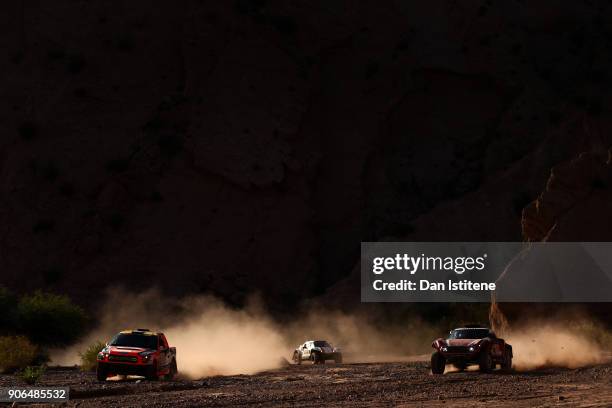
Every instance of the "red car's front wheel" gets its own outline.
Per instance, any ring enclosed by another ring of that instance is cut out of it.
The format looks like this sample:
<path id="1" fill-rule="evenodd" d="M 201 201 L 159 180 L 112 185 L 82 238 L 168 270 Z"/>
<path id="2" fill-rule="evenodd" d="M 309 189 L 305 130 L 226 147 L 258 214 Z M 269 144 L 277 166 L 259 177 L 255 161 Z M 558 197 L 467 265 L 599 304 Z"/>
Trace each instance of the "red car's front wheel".
<path id="1" fill-rule="evenodd" d="M 491 356 L 488 350 L 483 350 L 480 355 L 479 360 L 479 368 L 481 372 L 487 373 L 492 371 L 495 366 L 495 365 Z"/>
<path id="2" fill-rule="evenodd" d="M 155 381 L 159 379 L 158 370 L 158 365 L 157 361 L 153 362 L 148 368 L 147 366 L 146 378 L 149 380 Z"/>
<path id="3" fill-rule="evenodd" d="M 104 381 L 106 380 L 108 376 L 108 373 L 104 366 L 103 368 L 99 363 L 96 370 L 97 381 Z"/>
<path id="4" fill-rule="evenodd" d="M 446 360 L 444 356 L 442 355 L 437 351 L 432 354 L 431 359 L 431 368 L 432 374 L 443 374 L 445 369 Z"/>

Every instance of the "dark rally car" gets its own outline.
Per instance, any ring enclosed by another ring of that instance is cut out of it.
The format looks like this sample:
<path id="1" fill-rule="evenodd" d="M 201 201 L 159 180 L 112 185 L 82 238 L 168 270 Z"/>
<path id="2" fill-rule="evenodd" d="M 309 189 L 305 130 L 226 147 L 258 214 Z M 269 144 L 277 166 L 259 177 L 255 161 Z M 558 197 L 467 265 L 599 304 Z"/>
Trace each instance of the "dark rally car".
<path id="1" fill-rule="evenodd" d="M 432 343 L 432 347 L 436 350 L 431 357 L 431 368 L 433 374 L 443 374 L 447 363 L 452 364 L 459 370 L 463 370 L 469 365 L 479 365 L 480 371 L 484 372 L 488 372 L 494 369 L 498 363 L 503 370 L 510 370 L 512 366 L 512 357 L 513 359 L 512 347 L 503 340 L 497 337 L 493 331 L 488 328 L 482 327 L 465 327 L 451 330 L 449 335 L 446 339 L 442 338 L 438 338 Z"/>

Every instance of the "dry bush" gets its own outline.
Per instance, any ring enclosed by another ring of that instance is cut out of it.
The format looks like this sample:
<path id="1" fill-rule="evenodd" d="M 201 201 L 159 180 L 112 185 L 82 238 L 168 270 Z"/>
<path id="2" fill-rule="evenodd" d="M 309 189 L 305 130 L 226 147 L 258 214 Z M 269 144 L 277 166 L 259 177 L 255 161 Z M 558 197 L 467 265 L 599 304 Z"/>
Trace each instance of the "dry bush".
<path id="1" fill-rule="evenodd" d="M 83 352 L 79 353 L 80 358 L 81 362 L 80 366 L 82 371 L 95 371 L 97 364 L 97 356 L 100 351 L 106 346 L 104 342 L 100 341 L 96 341 L 88 346 Z"/>
<path id="2" fill-rule="evenodd" d="M 0 372 L 13 372 L 17 370 L 23 369 L 32 363 L 37 358 L 37 347 L 30 342 L 25 336 L 2 336 L 0 339 Z"/>

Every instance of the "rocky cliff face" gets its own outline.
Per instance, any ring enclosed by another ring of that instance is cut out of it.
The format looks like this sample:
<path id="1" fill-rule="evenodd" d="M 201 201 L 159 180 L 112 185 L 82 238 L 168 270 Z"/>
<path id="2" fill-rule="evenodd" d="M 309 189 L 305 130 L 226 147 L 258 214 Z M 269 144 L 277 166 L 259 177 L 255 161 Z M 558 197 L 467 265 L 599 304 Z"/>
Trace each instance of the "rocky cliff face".
<path id="1" fill-rule="evenodd" d="M 595 153 L 584 153 L 575 159 L 554 167 L 545 189 L 536 200 L 524 209 L 521 223 L 524 238 L 529 241 L 609 241 L 612 228 L 612 166 L 610 160 L 612 150 L 605 156 L 603 152 Z"/>
<path id="2" fill-rule="evenodd" d="M 584 153 L 570 161 L 559 164 L 553 168 L 544 190 L 537 199 L 524 209 L 521 222 L 524 240 L 531 241 L 566 242 L 580 241 L 587 242 L 610 241 L 612 226 L 612 152 Z M 559 319 L 582 321 L 587 316 L 594 318 L 612 327 L 612 317 L 610 304 L 593 303 L 587 304 L 505 304 L 493 306 L 491 316 L 494 324 L 503 330 L 506 324 L 515 325 L 528 322 L 532 319 L 539 319 L 553 316 Z M 514 271 L 512 265 L 506 273 L 511 276 L 522 271 Z"/>
<path id="3" fill-rule="evenodd" d="M 551 167 L 584 151 L 600 151 L 601 135 L 608 135 L 609 59 L 600 51 L 609 45 L 608 3 L 547 7 L 542 5 L 445 2 L 372 4 L 348 2 L 295 2 L 240 0 L 233 2 L 183 2 L 180 7 L 131 2 L 118 6 L 112 2 L 11 3 L 1 19 L 3 97 L 0 112 L 0 282 L 23 291 L 43 287 L 67 292 L 81 300 L 92 300 L 91 291 L 120 283 L 137 290 L 154 285 L 174 294 L 209 291 L 239 304 L 248 293 L 261 291 L 276 305 L 290 305 L 303 298 L 319 294 L 349 275 L 359 254 L 359 241 L 394 237 L 440 240 L 520 240 L 520 210 L 540 193 Z M 556 213 L 547 214 L 539 224 L 529 222 L 528 231 L 545 229 Z"/>

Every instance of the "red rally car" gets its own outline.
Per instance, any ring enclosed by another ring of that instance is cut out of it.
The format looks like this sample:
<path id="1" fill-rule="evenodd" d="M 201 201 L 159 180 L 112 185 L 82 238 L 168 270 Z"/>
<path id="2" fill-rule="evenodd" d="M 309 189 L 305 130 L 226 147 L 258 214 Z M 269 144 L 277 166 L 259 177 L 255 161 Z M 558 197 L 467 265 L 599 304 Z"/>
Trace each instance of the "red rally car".
<path id="1" fill-rule="evenodd" d="M 169 347 L 165 334 L 158 332 L 153 332 L 147 329 L 124 330 L 114 336 L 98 354 L 97 359 L 97 379 L 104 382 L 109 376 L 120 375 L 134 375 L 141 376 L 154 380 L 164 377 L 169 380 L 177 374 L 176 347 Z"/>
<path id="2" fill-rule="evenodd" d="M 432 343 L 432 347 L 437 350 L 431 355 L 431 369 L 433 374 L 443 374 L 447 363 L 452 364 L 459 370 L 463 370 L 469 365 L 479 365 L 480 372 L 488 372 L 495 368 L 496 364 L 499 364 L 503 370 L 510 370 L 512 366 L 512 360 L 513 356 L 512 347 L 502 339 L 497 337 L 493 331 L 488 328 L 482 327 L 467 327 L 451 330 L 447 339 L 439 338 Z"/>

